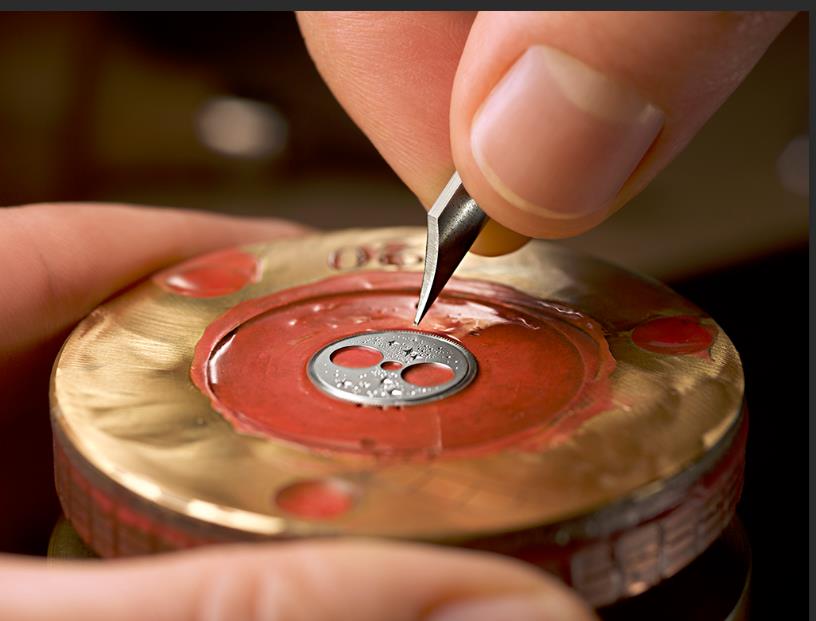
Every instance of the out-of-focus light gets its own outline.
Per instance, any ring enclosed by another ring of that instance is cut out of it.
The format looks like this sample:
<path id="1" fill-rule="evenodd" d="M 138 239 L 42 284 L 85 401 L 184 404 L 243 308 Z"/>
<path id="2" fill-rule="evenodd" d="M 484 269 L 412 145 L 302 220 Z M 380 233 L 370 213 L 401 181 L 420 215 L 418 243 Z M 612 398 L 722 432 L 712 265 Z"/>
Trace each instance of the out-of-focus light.
<path id="1" fill-rule="evenodd" d="M 807 135 L 800 135 L 790 141 L 777 159 L 777 173 L 781 184 L 787 191 L 803 197 L 809 197 L 809 139 Z"/>
<path id="2" fill-rule="evenodd" d="M 233 97 L 217 97 L 206 102 L 201 108 L 197 117 L 198 134 L 202 143 L 212 150 L 227 156 L 251 159 L 272 158 L 280 155 L 286 148 L 288 136 L 288 125 L 286 119 L 273 107 L 265 103 Z"/>

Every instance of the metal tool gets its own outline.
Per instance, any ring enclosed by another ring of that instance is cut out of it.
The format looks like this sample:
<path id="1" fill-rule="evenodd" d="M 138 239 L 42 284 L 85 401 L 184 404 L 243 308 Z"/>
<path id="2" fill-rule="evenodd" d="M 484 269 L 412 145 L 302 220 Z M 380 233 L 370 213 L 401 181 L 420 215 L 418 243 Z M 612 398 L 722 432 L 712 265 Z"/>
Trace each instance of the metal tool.
<path id="1" fill-rule="evenodd" d="M 486 223 L 488 217 L 464 188 L 458 172 L 454 173 L 428 213 L 427 220 L 427 235 L 424 271 L 417 311 L 414 322 L 418 325 L 454 272 L 472 245 Z"/>

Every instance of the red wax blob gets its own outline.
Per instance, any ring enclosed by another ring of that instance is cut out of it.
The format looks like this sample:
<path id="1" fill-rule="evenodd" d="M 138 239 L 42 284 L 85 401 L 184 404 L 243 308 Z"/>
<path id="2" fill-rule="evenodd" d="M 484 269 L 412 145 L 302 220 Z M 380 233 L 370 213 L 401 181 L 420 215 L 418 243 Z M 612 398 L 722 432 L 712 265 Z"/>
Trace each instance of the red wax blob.
<path id="1" fill-rule="evenodd" d="M 204 298 L 225 295 L 238 291 L 248 284 L 257 281 L 261 272 L 257 257 L 249 253 L 234 249 L 227 249 L 196 258 L 164 271 L 154 276 L 154 282 L 160 287 L 173 293 L 190 297 Z"/>
<path id="2" fill-rule="evenodd" d="M 367 368 L 378 364 L 382 359 L 382 354 L 375 349 L 363 346 L 351 346 L 344 347 L 334 352 L 331 356 L 331 361 L 336 365 L 347 368 Z"/>
<path id="3" fill-rule="evenodd" d="M 307 519 L 329 519 L 338 517 L 350 509 L 353 503 L 353 496 L 351 488 L 335 481 L 327 480 L 299 481 L 280 490 L 275 498 L 276 505 L 291 515 Z"/>
<path id="4" fill-rule="evenodd" d="M 704 352 L 711 346 L 715 332 L 714 327 L 702 324 L 699 318 L 690 316 L 672 316 L 653 319 L 637 326 L 632 332 L 632 341 L 639 347 L 651 352 L 674 355 L 681 354 L 690 354 Z"/>
<path id="5" fill-rule="evenodd" d="M 403 365 L 399 362 L 393 361 L 385 361 L 380 365 L 383 370 L 390 371 L 395 371 L 401 369 Z"/>
<path id="6" fill-rule="evenodd" d="M 478 374 L 466 389 L 437 401 L 395 408 L 362 407 L 327 395 L 313 384 L 307 374 L 308 360 L 332 341 L 366 331 L 416 329 L 412 322 L 421 279 L 420 273 L 367 272 L 341 275 L 238 304 L 207 327 L 196 348 L 191 373 L 192 380 L 223 416 L 240 432 L 280 438 L 320 449 L 408 457 L 481 454 L 512 446 L 538 448 L 564 439 L 587 418 L 609 407 L 609 375 L 615 366 L 599 324 L 573 309 L 538 300 L 513 289 L 479 281 L 452 279 L 423 321 L 422 330 L 458 340 L 478 359 Z"/>
<path id="7" fill-rule="evenodd" d="M 447 382 L 453 379 L 455 375 L 454 370 L 444 364 L 434 363 L 423 363 L 412 365 L 403 372 L 402 376 L 404 380 L 417 386 L 426 387 L 438 386 Z"/>

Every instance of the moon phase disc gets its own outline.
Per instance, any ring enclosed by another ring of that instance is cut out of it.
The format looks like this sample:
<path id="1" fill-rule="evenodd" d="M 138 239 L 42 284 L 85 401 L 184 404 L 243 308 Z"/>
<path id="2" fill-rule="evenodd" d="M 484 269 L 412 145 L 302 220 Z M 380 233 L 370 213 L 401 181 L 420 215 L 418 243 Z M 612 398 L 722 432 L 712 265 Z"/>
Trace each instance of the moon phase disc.
<path id="1" fill-rule="evenodd" d="M 308 363 L 309 376 L 316 386 L 328 394 L 343 400 L 366 405 L 389 406 L 409 405 L 441 399 L 466 387 L 477 374 L 477 361 L 464 347 L 452 340 L 437 335 L 402 330 L 363 333 L 337 340 L 316 353 Z M 350 366 L 337 363 L 338 354 L 352 358 L 355 353 L 365 358 L 367 350 L 380 354 L 375 364 L 364 366 Z M 420 377 L 420 383 L 410 381 L 412 376 Z"/>

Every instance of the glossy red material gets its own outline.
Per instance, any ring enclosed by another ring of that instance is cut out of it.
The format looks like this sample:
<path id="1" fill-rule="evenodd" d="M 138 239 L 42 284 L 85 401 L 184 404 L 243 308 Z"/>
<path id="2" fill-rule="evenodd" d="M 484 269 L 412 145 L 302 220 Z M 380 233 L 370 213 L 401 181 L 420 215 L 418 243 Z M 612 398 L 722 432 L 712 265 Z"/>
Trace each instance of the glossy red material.
<path id="1" fill-rule="evenodd" d="M 229 249 L 198 257 L 161 272 L 154 276 L 154 283 L 166 290 L 183 296 L 204 298 L 225 295 L 238 291 L 250 283 L 258 280 L 261 274 L 259 262 L 255 255 L 236 249 Z"/>
<path id="2" fill-rule="evenodd" d="M 415 385 L 425 387 L 431 387 L 443 384 L 453 379 L 455 375 L 453 369 L 445 365 L 436 363 L 422 363 L 408 367 L 402 374 L 403 379 L 408 382 Z"/>
<path id="3" fill-rule="evenodd" d="M 362 346 L 351 346 L 342 348 L 333 353 L 331 357 L 331 361 L 338 366 L 349 368 L 365 368 L 377 365 L 381 361 L 383 357 L 381 353 L 375 349 Z"/>
<path id="4" fill-rule="evenodd" d="M 315 387 L 307 377 L 306 367 L 311 355 L 332 341 L 364 331 L 411 329 L 421 275 L 417 273 L 367 272 L 340 276 L 240 303 L 208 326 L 196 348 L 190 376 L 215 407 L 240 432 L 281 438 L 319 449 L 401 456 L 478 455 L 509 447 L 537 449 L 564 439 L 587 418 L 609 408 L 609 375 L 615 366 L 599 323 L 573 309 L 538 300 L 511 288 L 478 281 L 452 280 L 422 323 L 423 330 L 457 339 L 475 356 L 479 364 L 479 374 L 468 388 L 447 398 L 425 404 L 388 409 L 363 407 L 330 397 Z"/>
<path id="5" fill-rule="evenodd" d="M 353 491 L 346 486 L 330 480 L 309 480 L 295 483 L 284 488 L 276 496 L 275 501 L 278 507 L 293 516 L 306 519 L 315 519 L 322 520 L 335 518 L 347 512 L 353 506 Z"/>
<path id="6" fill-rule="evenodd" d="M 700 318 L 691 316 L 672 316 L 653 319 L 637 326 L 632 332 L 631 339 L 638 347 L 651 352 L 673 355 L 702 353 L 707 351 L 711 345 L 716 331 L 716 327 L 702 323 Z"/>

